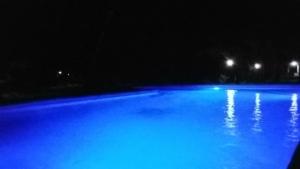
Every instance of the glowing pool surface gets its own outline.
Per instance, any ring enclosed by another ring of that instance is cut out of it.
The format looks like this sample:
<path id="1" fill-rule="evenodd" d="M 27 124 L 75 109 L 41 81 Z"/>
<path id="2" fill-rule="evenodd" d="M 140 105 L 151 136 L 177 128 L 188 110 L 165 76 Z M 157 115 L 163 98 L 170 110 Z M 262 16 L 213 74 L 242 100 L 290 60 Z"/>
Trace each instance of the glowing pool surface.
<path id="1" fill-rule="evenodd" d="M 63 99 L 0 107 L 0 169 L 6 169 L 286 169 L 295 148 L 300 139 L 300 126 L 298 105 L 300 94 L 300 86 L 187 86 L 181 87 L 149 88 L 142 91 L 111 95 Z"/>

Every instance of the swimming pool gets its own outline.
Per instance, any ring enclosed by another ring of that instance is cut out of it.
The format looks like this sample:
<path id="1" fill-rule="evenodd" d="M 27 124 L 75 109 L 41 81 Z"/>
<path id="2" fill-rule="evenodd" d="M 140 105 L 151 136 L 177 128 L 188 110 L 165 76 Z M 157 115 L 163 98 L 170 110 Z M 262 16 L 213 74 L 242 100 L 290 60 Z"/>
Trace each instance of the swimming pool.
<path id="1" fill-rule="evenodd" d="M 269 85 L 259 86 L 240 86 L 172 86 L 160 88 L 153 87 L 134 92 L 100 96 L 95 96 L 44 101 L 0 107 L 0 168 L 11 169 L 286 169 L 295 148 L 300 139 L 298 101 L 300 86 Z"/>

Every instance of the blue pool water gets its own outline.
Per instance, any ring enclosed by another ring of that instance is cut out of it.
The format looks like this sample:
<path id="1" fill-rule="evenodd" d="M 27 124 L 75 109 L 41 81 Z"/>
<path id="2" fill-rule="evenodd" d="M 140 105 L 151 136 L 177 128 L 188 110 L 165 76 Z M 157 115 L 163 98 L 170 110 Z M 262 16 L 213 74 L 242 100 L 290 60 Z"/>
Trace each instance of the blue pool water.
<path id="1" fill-rule="evenodd" d="M 299 112 L 298 107 L 300 91 L 300 86 L 197 86 L 149 88 L 136 92 L 108 95 L 54 100 L 0 107 L 0 168 L 7 169 L 285 169 L 300 138 Z"/>

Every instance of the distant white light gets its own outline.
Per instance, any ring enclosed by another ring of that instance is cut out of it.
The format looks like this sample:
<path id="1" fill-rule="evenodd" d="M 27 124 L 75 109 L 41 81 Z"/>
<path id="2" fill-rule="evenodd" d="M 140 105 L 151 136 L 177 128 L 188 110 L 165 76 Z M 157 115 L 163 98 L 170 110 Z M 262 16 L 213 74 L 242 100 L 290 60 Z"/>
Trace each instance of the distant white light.
<path id="1" fill-rule="evenodd" d="M 255 63 L 254 65 L 254 69 L 258 70 L 262 68 L 262 65 L 259 63 Z"/>
<path id="2" fill-rule="evenodd" d="M 290 64 L 291 67 L 295 67 L 299 66 L 299 63 L 296 61 L 291 61 Z"/>
<path id="3" fill-rule="evenodd" d="M 226 60 L 226 65 L 227 67 L 231 67 L 234 66 L 235 63 L 233 59 L 230 59 Z"/>
<path id="4" fill-rule="evenodd" d="M 216 86 L 212 89 L 216 90 L 220 90 L 220 87 L 216 87 Z"/>
<path id="5" fill-rule="evenodd" d="M 60 70 L 56 73 L 58 73 L 58 75 L 62 75 L 62 71 Z"/>

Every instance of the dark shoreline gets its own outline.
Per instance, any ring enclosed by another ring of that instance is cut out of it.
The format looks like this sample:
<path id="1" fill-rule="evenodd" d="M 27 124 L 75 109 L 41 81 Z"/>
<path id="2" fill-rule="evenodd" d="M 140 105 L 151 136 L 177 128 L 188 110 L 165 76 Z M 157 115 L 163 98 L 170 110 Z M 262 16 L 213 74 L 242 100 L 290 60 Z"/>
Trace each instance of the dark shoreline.
<path id="1" fill-rule="evenodd" d="M 260 83 L 253 84 L 255 83 L 230 83 L 226 84 L 214 83 L 175 83 L 169 84 L 159 83 L 157 84 L 137 84 L 115 85 L 110 84 L 106 86 L 86 86 L 78 84 L 70 84 L 62 85 L 47 87 L 35 88 L 37 89 L 17 90 L 13 89 L 9 90 L 2 90 L 0 93 L 0 106 L 10 105 L 14 104 L 25 103 L 29 102 L 46 100 L 72 97 L 76 97 L 94 95 L 110 94 L 122 92 L 127 92 L 140 90 L 142 88 L 147 89 L 151 89 L 153 86 L 161 88 L 173 86 L 177 87 L 180 86 L 200 85 L 204 86 L 211 85 L 231 85 L 235 86 L 244 85 L 260 85 L 264 86 L 273 85 L 287 85 L 296 86 L 300 85 L 299 83 L 272 83 L 268 84 Z"/>
<path id="2" fill-rule="evenodd" d="M 12 105 L 13 104 L 25 103 L 29 102 L 45 100 L 62 98 L 71 97 L 76 97 L 92 95 L 93 95 L 122 92 L 132 91 L 136 90 L 134 89 L 136 88 L 127 86 L 128 87 L 117 87 L 115 86 L 111 87 L 107 87 L 89 88 L 82 86 L 72 86 L 74 87 L 67 86 L 63 86 L 59 87 L 52 87 L 35 90 L 21 91 L 8 91 L 1 93 L 0 94 L 0 106 Z"/>

